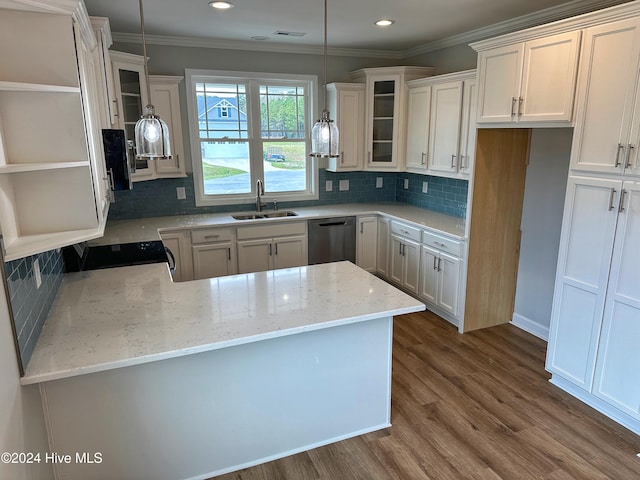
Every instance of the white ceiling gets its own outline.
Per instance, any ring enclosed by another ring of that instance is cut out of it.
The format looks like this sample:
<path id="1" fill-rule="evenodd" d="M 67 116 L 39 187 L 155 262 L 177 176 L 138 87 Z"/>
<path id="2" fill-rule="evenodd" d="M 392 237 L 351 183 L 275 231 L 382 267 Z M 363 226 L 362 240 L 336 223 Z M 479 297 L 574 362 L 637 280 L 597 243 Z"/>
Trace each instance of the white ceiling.
<path id="1" fill-rule="evenodd" d="M 391 52 L 407 52 L 446 38 L 457 36 L 503 22 L 528 26 L 629 0 L 575 0 L 568 3 L 562 0 L 328 0 L 328 41 L 330 48 L 358 49 Z M 285 51 L 295 46 L 317 46 L 322 44 L 323 28 L 323 0 L 233 0 L 234 8 L 224 11 L 215 10 L 208 6 L 208 0 L 144 0 L 145 33 L 153 40 L 171 43 L 166 37 L 190 38 L 209 41 L 252 43 L 260 50 L 259 44 L 270 44 L 268 49 L 276 49 L 281 45 Z M 117 41 L 119 34 L 140 34 L 138 0 L 84 0 L 90 15 L 108 17 Z M 392 18 L 396 24 L 385 28 L 375 27 L 374 22 L 381 18 Z M 277 31 L 305 32 L 303 37 L 283 37 L 273 34 Z M 267 41 L 250 40 L 254 36 L 269 37 Z M 523 16 L 522 20 L 514 22 L 509 20 Z M 120 36 L 120 40 L 134 37 Z"/>

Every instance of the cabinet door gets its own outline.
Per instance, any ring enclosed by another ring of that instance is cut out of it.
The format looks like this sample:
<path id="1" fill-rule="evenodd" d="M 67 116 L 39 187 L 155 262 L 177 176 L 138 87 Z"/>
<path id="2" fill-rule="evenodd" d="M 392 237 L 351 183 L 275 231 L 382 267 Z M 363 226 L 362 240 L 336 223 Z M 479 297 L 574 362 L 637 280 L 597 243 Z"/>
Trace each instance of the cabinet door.
<path id="1" fill-rule="evenodd" d="M 439 307 L 455 316 L 458 311 L 458 298 L 460 278 L 460 259 L 440 252 L 437 265 L 439 276 L 439 286 L 437 303 Z"/>
<path id="2" fill-rule="evenodd" d="M 464 83 L 460 141 L 459 156 L 459 173 L 466 175 L 470 174 L 473 168 L 475 157 L 475 152 L 477 133 L 476 121 L 477 115 L 477 98 L 478 90 L 476 80 L 465 80 Z"/>
<path id="3" fill-rule="evenodd" d="M 180 110 L 178 84 L 183 77 L 150 76 L 150 86 L 151 100 L 159 117 L 166 122 L 169 129 L 172 158 L 165 160 L 156 159 L 155 164 L 156 177 L 160 178 L 173 178 L 185 176 L 185 167 L 181 117 Z"/>
<path id="4" fill-rule="evenodd" d="M 623 186 L 624 195 L 621 202 L 612 261 L 611 271 L 597 361 L 596 376 L 593 393 L 636 419 L 640 419 L 640 384 L 638 377 L 640 370 L 640 350 L 638 343 L 640 336 L 640 255 L 637 250 L 640 243 L 640 183 L 625 182 Z"/>
<path id="5" fill-rule="evenodd" d="M 524 44 L 516 44 L 480 52 L 478 57 L 479 77 L 479 102 L 478 123 L 506 123 L 514 120 L 517 107 L 517 100 L 520 95 L 520 89 Z"/>
<path id="6" fill-rule="evenodd" d="M 399 285 L 404 284 L 404 259 L 403 255 L 404 239 L 401 237 L 392 234 L 390 237 L 389 260 L 389 273 L 388 273 L 390 280 Z"/>
<path id="7" fill-rule="evenodd" d="M 461 121 L 463 81 L 458 81 L 434 85 L 432 89 L 432 97 L 430 118 L 429 151 L 429 170 L 457 173 L 459 159 L 458 154 Z"/>
<path id="8" fill-rule="evenodd" d="M 422 246 L 421 257 L 421 279 L 419 296 L 434 305 L 437 305 L 438 295 L 438 285 L 439 273 L 437 269 L 438 255 L 438 251 L 426 246 Z"/>
<path id="9" fill-rule="evenodd" d="M 420 246 L 418 243 L 408 239 L 403 239 L 403 250 L 404 272 L 402 285 L 411 293 L 418 294 L 420 277 Z"/>
<path id="10" fill-rule="evenodd" d="M 238 273 L 248 273 L 271 270 L 273 263 L 272 259 L 273 251 L 273 247 L 271 243 L 271 239 L 258 239 L 256 240 L 246 240 L 237 242 L 238 252 Z"/>
<path id="11" fill-rule="evenodd" d="M 632 19 L 607 24 L 586 29 L 581 59 L 576 100 L 577 109 L 570 166 L 574 169 L 597 172 L 620 173 L 624 162 L 634 104 L 633 100 L 638 76 L 638 60 L 640 52 L 640 20 Z"/>
<path id="12" fill-rule="evenodd" d="M 339 100 L 339 115 L 338 120 L 340 151 L 339 165 L 341 169 L 348 170 L 357 170 L 362 169 L 363 159 L 363 153 L 362 155 L 364 136 L 364 90 L 341 90 L 338 95 Z"/>
<path id="13" fill-rule="evenodd" d="M 572 118 L 578 57 L 581 31 L 575 31 L 526 42 L 525 43 L 522 85 L 518 110 L 518 121 L 524 122 L 537 121 L 561 121 L 570 122 Z"/>
<path id="14" fill-rule="evenodd" d="M 568 181 L 561 237 L 552 313 L 547 361 L 547 369 L 591 392 L 596 350 L 603 312 L 617 216 L 617 203 L 620 193 L 621 181 L 576 177 L 570 177 Z"/>
<path id="15" fill-rule="evenodd" d="M 188 233 L 177 233 L 162 233 L 161 238 L 163 243 L 172 253 L 176 263 L 175 273 L 173 275 L 173 281 L 177 282 L 184 281 L 188 281 L 193 279 L 193 267 L 189 249 Z"/>
<path id="16" fill-rule="evenodd" d="M 398 126 L 400 111 L 399 91 L 400 85 L 400 75 L 383 75 L 385 76 L 368 77 L 366 86 L 367 98 L 367 130 L 366 134 L 367 142 L 368 168 L 396 169 L 398 162 Z"/>
<path id="17" fill-rule="evenodd" d="M 426 171 L 429 140 L 429 126 L 431 95 L 431 86 L 424 86 L 409 89 L 408 98 L 407 144 L 406 161 L 406 169 L 421 172 Z"/>
<path id="18" fill-rule="evenodd" d="M 360 217 L 358 221 L 356 264 L 362 268 L 370 272 L 376 272 L 378 248 L 377 247 L 378 225 L 378 220 L 376 216 Z"/>
<path id="19" fill-rule="evenodd" d="M 236 253 L 233 243 L 220 243 L 218 244 L 212 244 L 196 245 L 192 246 L 192 250 L 194 279 L 200 279 L 211 278 L 230 275 L 237 273 L 236 260 Z"/>
<path id="20" fill-rule="evenodd" d="M 306 236 L 295 236 L 291 237 L 282 237 L 273 239 L 272 244 L 273 269 L 296 267 L 308 264 L 308 242 Z"/>
<path id="21" fill-rule="evenodd" d="M 379 218 L 378 223 L 377 246 L 377 258 L 376 263 L 377 273 L 386 278 L 389 274 L 389 253 L 390 231 L 389 218 Z"/>

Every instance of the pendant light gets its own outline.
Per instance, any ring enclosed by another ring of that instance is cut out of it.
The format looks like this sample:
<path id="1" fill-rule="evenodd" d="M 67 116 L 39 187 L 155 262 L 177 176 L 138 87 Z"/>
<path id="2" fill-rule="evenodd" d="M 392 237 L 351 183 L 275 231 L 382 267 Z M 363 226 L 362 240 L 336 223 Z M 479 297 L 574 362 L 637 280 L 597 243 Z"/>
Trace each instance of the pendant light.
<path id="1" fill-rule="evenodd" d="M 167 125 L 159 116 L 155 114 L 155 109 L 151 102 L 145 35 L 144 26 L 143 5 L 141 0 L 139 0 L 141 30 L 144 61 L 144 70 L 147 92 L 147 96 L 149 103 L 144 109 L 144 113 L 136 123 L 135 130 L 136 158 L 141 160 L 172 159 L 169 135 L 169 131 Z"/>
<path id="2" fill-rule="evenodd" d="M 324 43 L 323 47 L 324 65 L 324 107 L 321 117 L 315 124 L 311 132 L 312 150 L 311 156 L 323 158 L 338 157 L 338 146 L 339 132 L 334 122 L 330 119 L 330 115 L 327 109 L 327 0 L 324 0 Z"/>

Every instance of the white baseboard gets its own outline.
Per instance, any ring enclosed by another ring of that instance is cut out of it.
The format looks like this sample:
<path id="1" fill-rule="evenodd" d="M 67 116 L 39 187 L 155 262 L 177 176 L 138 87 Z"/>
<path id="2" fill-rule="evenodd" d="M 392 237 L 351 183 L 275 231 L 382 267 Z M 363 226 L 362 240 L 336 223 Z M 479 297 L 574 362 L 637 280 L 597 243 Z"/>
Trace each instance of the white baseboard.
<path id="1" fill-rule="evenodd" d="M 546 341 L 548 341 L 549 335 L 549 327 L 541 324 L 521 315 L 514 313 L 512 319 L 510 323 L 515 326 L 524 330 L 533 335 Z"/>

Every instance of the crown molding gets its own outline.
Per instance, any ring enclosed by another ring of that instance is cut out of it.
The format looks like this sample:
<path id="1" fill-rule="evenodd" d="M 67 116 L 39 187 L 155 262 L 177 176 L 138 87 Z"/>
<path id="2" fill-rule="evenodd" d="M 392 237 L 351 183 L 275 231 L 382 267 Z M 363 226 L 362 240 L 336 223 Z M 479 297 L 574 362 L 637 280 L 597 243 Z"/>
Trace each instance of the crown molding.
<path id="1" fill-rule="evenodd" d="M 187 37 L 152 35 L 145 35 L 146 44 L 183 47 L 209 48 L 231 50 L 242 50 L 281 53 L 317 55 L 323 55 L 323 46 L 291 45 L 279 43 L 252 41 L 235 41 L 197 37 Z M 396 51 L 338 48 L 328 47 L 328 54 L 333 56 L 364 57 L 398 59 L 402 58 L 402 52 Z M 112 32 L 113 42 L 141 44 L 141 35 L 116 32 Z"/>
<path id="2" fill-rule="evenodd" d="M 110 22 L 109 18 L 105 17 L 100 17 L 90 16 L 90 21 L 95 32 L 96 31 L 100 31 L 104 39 L 104 42 L 107 48 L 111 46 L 113 42 L 110 26 Z"/>
<path id="3" fill-rule="evenodd" d="M 461 44 L 467 44 L 489 38 L 548 23 L 621 4 L 631 0 L 574 0 L 567 3 L 545 9 L 529 14 L 446 38 L 409 49 L 403 52 L 403 57 L 407 58 Z"/>
<path id="4" fill-rule="evenodd" d="M 78 0 L 0 0 L 0 8 L 4 8 L 30 11 L 46 13 L 52 13 L 72 15 L 75 12 L 81 2 Z"/>

